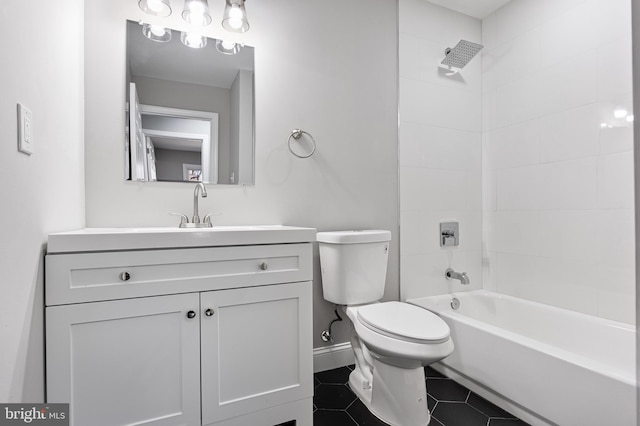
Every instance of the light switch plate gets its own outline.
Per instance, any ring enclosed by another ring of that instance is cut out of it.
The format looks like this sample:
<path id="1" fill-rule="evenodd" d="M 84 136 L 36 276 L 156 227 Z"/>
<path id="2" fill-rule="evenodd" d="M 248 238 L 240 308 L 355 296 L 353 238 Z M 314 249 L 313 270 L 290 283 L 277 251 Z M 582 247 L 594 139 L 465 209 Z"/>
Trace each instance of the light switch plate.
<path id="1" fill-rule="evenodd" d="M 28 155 L 33 154 L 33 119 L 32 112 L 22 104 L 18 103 L 18 150 Z"/>

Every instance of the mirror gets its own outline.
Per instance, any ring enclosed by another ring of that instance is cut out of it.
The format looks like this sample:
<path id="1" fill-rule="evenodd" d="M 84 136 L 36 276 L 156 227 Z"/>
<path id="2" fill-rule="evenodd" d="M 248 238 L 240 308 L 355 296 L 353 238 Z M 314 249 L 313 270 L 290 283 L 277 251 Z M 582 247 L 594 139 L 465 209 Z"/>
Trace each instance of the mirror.
<path id="1" fill-rule="evenodd" d="M 143 35 L 143 26 L 139 23 L 127 20 L 127 87 L 128 121 L 125 160 L 125 179 L 139 181 L 202 182 L 212 184 L 253 184 L 254 126 L 254 47 L 237 45 L 235 54 L 221 53 L 220 41 L 209 38 L 203 48 L 191 48 L 181 42 L 180 31 L 172 31 L 171 40 L 164 42 L 154 41 Z"/>

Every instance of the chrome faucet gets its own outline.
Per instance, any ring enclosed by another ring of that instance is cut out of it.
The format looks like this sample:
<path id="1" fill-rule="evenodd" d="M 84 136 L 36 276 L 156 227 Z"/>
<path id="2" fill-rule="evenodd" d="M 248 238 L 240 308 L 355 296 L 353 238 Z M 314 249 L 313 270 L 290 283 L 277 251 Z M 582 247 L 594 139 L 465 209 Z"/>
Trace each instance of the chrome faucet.
<path id="1" fill-rule="evenodd" d="M 200 223 L 198 197 L 199 192 L 203 193 L 202 194 L 202 198 L 207 198 L 207 193 L 205 187 L 203 183 L 198 183 L 194 189 L 193 208 L 193 212 L 192 223 L 196 224 Z"/>
<path id="2" fill-rule="evenodd" d="M 207 214 L 201 222 L 199 215 L 198 197 L 200 193 L 203 198 L 207 197 L 206 189 L 203 183 L 197 183 L 194 190 L 193 203 L 193 214 L 192 221 L 193 222 L 189 223 L 189 219 L 187 215 L 182 213 L 169 213 L 172 215 L 176 215 L 181 217 L 180 228 L 199 228 L 212 227 L 211 218 L 212 214 Z"/>
<path id="3" fill-rule="evenodd" d="M 455 271 L 451 268 L 448 268 L 445 273 L 445 275 L 448 280 L 452 279 L 456 279 L 460 281 L 462 285 L 466 285 L 470 284 L 470 281 L 466 273 L 466 272 L 459 273 Z"/>

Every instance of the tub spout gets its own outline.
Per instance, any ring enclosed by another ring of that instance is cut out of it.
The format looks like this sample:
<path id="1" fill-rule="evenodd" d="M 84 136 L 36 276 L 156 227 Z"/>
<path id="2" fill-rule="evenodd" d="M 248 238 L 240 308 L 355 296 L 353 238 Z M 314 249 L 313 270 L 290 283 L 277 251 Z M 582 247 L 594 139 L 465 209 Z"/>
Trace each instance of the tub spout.
<path id="1" fill-rule="evenodd" d="M 467 285 L 471 282 L 470 281 L 466 273 L 466 272 L 459 273 L 450 268 L 448 268 L 445 273 L 446 278 L 449 279 L 456 279 L 460 281 L 462 285 Z"/>

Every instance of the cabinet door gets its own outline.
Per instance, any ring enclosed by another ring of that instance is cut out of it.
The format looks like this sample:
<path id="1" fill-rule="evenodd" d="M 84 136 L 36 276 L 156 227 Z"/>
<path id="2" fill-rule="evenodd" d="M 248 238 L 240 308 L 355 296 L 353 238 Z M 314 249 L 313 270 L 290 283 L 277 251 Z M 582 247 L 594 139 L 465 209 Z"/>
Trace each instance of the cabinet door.
<path id="1" fill-rule="evenodd" d="M 201 293 L 202 424 L 206 425 L 248 413 L 313 396 L 312 349 L 311 323 L 312 319 L 311 282 L 227 290 Z M 211 309 L 210 315 L 206 315 L 206 309 Z"/>
<path id="2" fill-rule="evenodd" d="M 200 425 L 199 384 L 199 294 L 183 294 L 176 295 L 51 307 L 46 309 L 47 331 L 47 402 L 70 402 L 71 424 L 76 426 L 153 425 Z M 194 311 L 195 318 L 187 318 L 187 311 Z"/>

